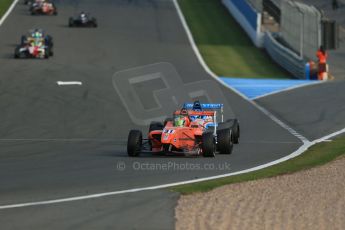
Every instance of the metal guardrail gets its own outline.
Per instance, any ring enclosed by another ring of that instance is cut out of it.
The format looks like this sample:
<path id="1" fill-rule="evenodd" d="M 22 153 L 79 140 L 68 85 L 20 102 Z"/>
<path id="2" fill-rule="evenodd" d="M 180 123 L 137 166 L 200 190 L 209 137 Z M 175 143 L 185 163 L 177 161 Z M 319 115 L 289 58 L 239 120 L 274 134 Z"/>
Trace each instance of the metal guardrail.
<path id="1" fill-rule="evenodd" d="M 305 61 L 298 55 L 278 42 L 275 38 L 273 34 L 269 32 L 266 32 L 264 38 L 264 46 L 266 50 L 271 57 L 276 62 L 295 77 L 301 79 L 305 79 Z"/>

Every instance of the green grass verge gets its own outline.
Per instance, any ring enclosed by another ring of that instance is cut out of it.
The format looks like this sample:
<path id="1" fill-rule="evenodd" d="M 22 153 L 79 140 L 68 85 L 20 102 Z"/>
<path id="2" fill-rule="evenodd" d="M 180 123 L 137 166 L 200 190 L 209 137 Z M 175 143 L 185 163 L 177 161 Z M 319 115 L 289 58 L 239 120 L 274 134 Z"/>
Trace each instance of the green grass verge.
<path id="1" fill-rule="evenodd" d="M 255 47 L 250 39 L 239 25 L 222 4 L 220 0 L 178 0 L 180 6 L 188 24 L 201 54 L 209 67 L 219 76 L 237 77 L 246 78 L 289 78 L 291 76 L 276 64 L 272 60 L 264 51 Z"/>
<path id="2" fill-rule="evenodd" d="M 345 154 L 345 137 L 340 137 L 331 142 L 325 142 L 317 144 L 313 146 L 303 154 L 297 157 L 273 166 L 260 170 L 253 172 L 220 179 L 213 180 L 202 182 L 179 186 L 173 187 L 172 190 L 184 194 L 188 194 L 198 192 L 205 192 L 220 186 L 254 180 L 276 176 L 291 173 L 324 164 L 331 161 L 340 156 Z"/>
<path id="3" fill-rule="evenodd" d="M 8 7 L 12 4 L 13 0 L 0 0 L 0 19 L 6 11 L 7 11 Z"/>

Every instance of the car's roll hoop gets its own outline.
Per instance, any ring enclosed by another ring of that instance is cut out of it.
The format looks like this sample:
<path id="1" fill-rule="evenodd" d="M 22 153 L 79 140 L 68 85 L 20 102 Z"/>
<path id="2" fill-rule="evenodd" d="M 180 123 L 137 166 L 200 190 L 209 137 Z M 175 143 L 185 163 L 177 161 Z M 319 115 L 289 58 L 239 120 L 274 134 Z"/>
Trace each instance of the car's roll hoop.
<path id="1" fill-rule="evenodd" d="M 223 116 L 224 108 L 224 104 L 214 104 L 210 103 L 204 104 L 206 103 L 201 103 L 198 101 L 193 102 L 195 103 L 184 103 L 183 108 L 188 109 L 194 110 L 195 111 L 212 110 L 220 110 L 221 116 L 221 122 L 224 122 L 224 114 Z"/>

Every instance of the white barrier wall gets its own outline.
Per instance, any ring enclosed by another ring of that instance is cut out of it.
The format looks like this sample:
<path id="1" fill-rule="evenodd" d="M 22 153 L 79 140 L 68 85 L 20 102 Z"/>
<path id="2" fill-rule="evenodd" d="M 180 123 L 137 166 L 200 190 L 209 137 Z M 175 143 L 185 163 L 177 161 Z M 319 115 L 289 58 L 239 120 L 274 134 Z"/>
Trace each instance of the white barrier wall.
<path id="1" fill-rule="evenodd" d="M 235 19 L 242 27 L 257 47 L 263 47 L 264 41 L 264 35 L 261 31 L 261 13 L 256 13 L 257 15 L 256 20 L 256 27 L 255 29 L 247 19 L 246 15 L 243 15 L 242 13 L 233 2 L 234 1 L 228 0 L 222 0 L 222 2 L 230 12 Z M 255 11 L 254 9 L 251 10 Z"/>

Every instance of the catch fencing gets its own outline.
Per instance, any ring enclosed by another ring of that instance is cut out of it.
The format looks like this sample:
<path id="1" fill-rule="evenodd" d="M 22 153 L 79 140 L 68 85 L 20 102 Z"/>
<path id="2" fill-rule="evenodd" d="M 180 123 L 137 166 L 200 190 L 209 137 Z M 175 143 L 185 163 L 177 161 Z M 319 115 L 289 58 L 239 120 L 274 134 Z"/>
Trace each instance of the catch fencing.
<path id="1" fill-rule="evenodd" d="M 306 79 L 306 63 L 310 60 L 316 60 L 316 52 L 321 44 L 321 22 L 322 16 L 319 10 L 312 6 L 288 0 L 221 0 L 229 11 L 246 32 L 253 42 L 258 47 L 264 47 L 275 62 L 279 64 L 296 78 Z M 267 32 L 263 33 L 261 30 L 261 20 L 263 8 L 265 3 L 274 7 L 279 10 L 279 18 L 281 31 L 278 35 Z"/>
<path id="2" fill-rule="evenodd" d="M 315 54 L 321 44 L 321 22 L 322 16 L 318 9 L 315 8 L 315 7 L 292 1 L 282 1 L 281 4 L 281 33 L 282 37 L 289 45 L 292 49 L 300 55 L 300 57 L 305 58 L 308 60 L 315 60 Z"/>

